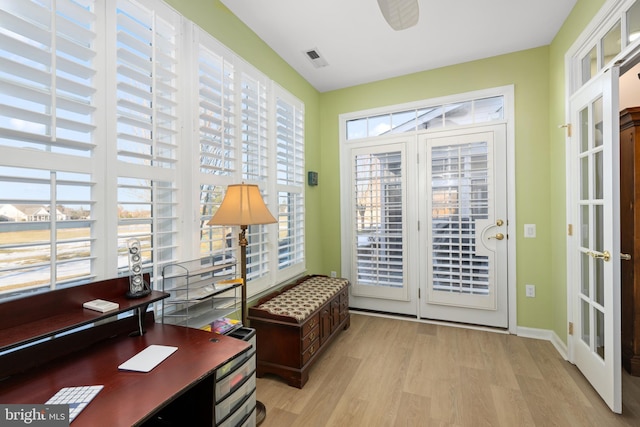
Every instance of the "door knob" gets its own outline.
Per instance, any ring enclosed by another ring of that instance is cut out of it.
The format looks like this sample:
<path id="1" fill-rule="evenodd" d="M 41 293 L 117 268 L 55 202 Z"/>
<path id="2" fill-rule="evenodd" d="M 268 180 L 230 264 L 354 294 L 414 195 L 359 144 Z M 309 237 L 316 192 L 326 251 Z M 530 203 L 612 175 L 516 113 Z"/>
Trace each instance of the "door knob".
<path id="1" fill-rule="evenodd" d="M 504 223 L 505 222 L 501 219 L 499 219 L 496 221 L 496 225 L 498 226 L 502 226 Z"/>
<path id="2" fill-rule="evenodd" d="M 621 252 L 620 257 L 623 260 L 631 260 L 632 256 L 630 254 L 622 253 Z"/>
<path id="3" fill-rule="evenodd" d="M 498 240 L 503 240 L 504 238 L 504 234 L 502 233 L 497 233 L 496 235 L 488 237 L 488 239 L 496 238 L 494 239 Z"/>
<path id="4" fill-rule="evenodd" d="M 610 261 L 611 257 L 611 254 L 607 251 L 605 250 L 604 252 L 600 253 L 598 252 L 588 251 L 587 254 L 595 259 L 602 259 L 606 262 Z"/>

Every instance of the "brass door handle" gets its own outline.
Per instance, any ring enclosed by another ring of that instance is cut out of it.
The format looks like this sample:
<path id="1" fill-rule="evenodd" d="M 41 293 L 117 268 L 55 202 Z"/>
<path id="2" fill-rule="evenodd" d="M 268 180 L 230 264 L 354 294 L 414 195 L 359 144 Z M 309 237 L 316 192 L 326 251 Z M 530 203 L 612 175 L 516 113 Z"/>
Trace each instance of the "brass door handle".
<path id="1" fill-rule="evenodd" d="M 502 233 L 497 233 L 497 234 L 493 236 L 489 236 L 488 239 L 496 238 L 494 239 L 498 240 L 503 240 L 504 238 L 504 234 Z"/>
<path id="2" fill-rule="evenodd" d="M 602 259 L 606 262 L 610 261 L 611 257 L 611 254 L 607 251 L 605 249 L 605 251 L 601 253 L 597 252 L 589 251 L 586 253 L 590 256 L 595 259 Z"/>
<path id="3" fill-rule="evenodd" d="M 620 257 L 623 260 L 627 260 L 627 261 L 632 259 L 632 256 L 630 254 L 622 253 L 621 252 Z"/>

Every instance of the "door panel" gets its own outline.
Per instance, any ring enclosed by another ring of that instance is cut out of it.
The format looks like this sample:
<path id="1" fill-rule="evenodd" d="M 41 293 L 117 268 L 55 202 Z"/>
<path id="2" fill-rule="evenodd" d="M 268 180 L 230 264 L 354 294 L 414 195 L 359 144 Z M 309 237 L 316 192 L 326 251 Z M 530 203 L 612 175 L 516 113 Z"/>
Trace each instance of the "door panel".
<path id="1" fill-rule="evenodd" d="M 404 242 L 406 241 L 406 187 L 405 180 L 406 168 L 405 143 L 400 144 L 386 144 L 372 147 L 356 148 L 351 151 L 353 190 L 353 217 L 354 243 L 352 247 L 352 293 L 355 298 L 353 303 L 358 304 L 358 297 L 370 297 L 407 302 L 408 296 L 406 277 L 406 251 Z"/>
<path id="2" fill-rule="evenodd" d="M 573 222 L 578 225 L 575 236 L 569 240 L 569 251 L 571 264 L 570 309 L 574 325 L 574 333 L 569 340 L 570 358 L 577 366 L 614 412 L 621 412 L 620 296 L 619 157 L 618 68 L 614 67 L 579 89 L 570 101 L 571 122 L 575 124 L 575 132 L 570 141 L 570 160 L 574 178 L 570 187 L 570 198 L 574 216 Z"/>
<path id="3" fill-rule="evenodd" d="M 423 206 L 427 214 L 427 237 L 424 250 L 426 270 L 422 283 L 426 290 L 420 312 L 421 317 L 426 318 L 502 327 L 508 327 L 507 292 L 507 237 L 506 135 L 504 125 L 479 129 L 463 130 L 437 136 L 426 136 L 421 140 L 426 152 L 427 165 L 425 180 L 426 193 Z"/>

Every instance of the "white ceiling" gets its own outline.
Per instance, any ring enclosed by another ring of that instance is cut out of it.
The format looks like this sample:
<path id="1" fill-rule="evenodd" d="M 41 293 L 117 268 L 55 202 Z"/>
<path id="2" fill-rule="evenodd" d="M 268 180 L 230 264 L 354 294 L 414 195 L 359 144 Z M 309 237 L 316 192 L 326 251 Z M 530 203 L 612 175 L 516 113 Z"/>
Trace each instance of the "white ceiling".
<path id="1" fill-rule="evenodd" d="M 376 0 L 220 0 L 229 9 L 311 84 L 322 92 L 503 54 L 550 44 L 557 32 L 575 4 L 577 0 L 419 0 L 420 16 L 417 26 L 401 31 L 395 31 L 385 22 Z M 328 63 L 326 67 L 316 69 L 304 52 L 315 48 Z"/>

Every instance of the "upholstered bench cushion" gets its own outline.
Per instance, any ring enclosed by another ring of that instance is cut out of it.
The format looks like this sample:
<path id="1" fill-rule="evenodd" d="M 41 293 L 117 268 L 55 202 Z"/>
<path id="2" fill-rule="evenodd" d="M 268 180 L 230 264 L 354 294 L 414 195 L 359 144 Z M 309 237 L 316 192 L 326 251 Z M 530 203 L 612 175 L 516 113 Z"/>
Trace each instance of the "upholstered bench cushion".
<path id="1" fill-rule="evenodd" d="M 278 294 L 272 298 L 256 306 L 255 309 L 263 310 L 273 315 L 292 317 L 301 323 L 324 303 L 349 284 L 348 280 L 341 278 L 334 278 L 323 276 L 312 276 L 302 282 Z"/>

